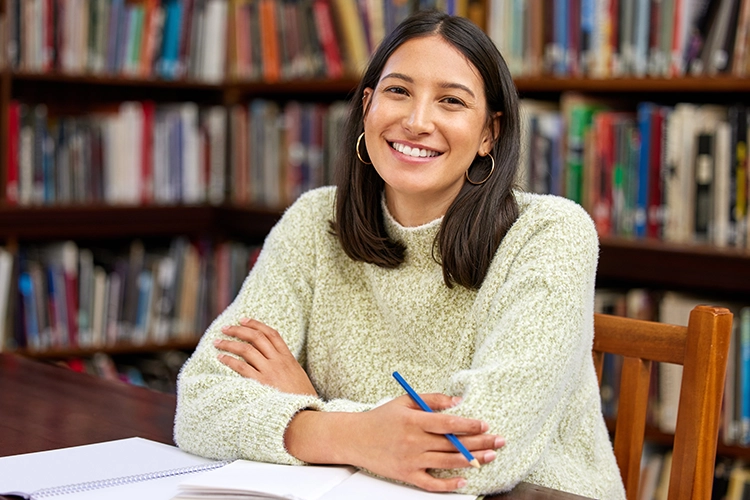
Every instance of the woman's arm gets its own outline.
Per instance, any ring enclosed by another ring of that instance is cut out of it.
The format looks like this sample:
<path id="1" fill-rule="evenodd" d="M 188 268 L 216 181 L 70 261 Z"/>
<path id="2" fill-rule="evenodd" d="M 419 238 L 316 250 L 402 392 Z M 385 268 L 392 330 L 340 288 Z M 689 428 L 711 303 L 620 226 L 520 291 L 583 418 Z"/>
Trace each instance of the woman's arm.
<path id="1" fill-rule="evenodd" d="M 412 484 L 431 491 L 452 491 L 467 484 L 463 477 L 438 479 L 428 474 L 427 469 L 467 468 L 470 463 L 445 439 L 445 434 L 457 434 L 480 463 L 488 463 L 496 457 L 495 450 L 505 443 L 499 436 L 487 434 L 488 424 L 478 420 L 425 412 L 416 406 L 408 396 L 402 397 L 366 412 L 324 412 L 303 410 L 294 417 L 286 430 L 284 439 L 286 448 L 291 455 L 306 462 L 328 464 L 349 464 L 366 468 L 380 475 Z M 237 356 L 219 355 L 219 360 L 243 376 L 288 393 L 317 395 L 306 374 L 275 330 L 254 320 L 243 320 L 239 326 L 221 328 L 223 332 L 242 341 L 218 339 L 213 344 L 218 348 Z M 424 395 L 427 404 L 437 411 L 457 405 L 461 399 L 439 394 Z"/>
<path id="2" fill-rule="evenodd" d="M 459 435 L 462 442 L 482 465 L 494 460 L 496 452 L 504 443 L 503 438 L 487 433 L 488 424 L 479 420 L 421 411 L 408 396 L 402 396 L 390 402 L 366 412 L 359 413 L 303 411 L 294 418 L 287 429 L 285 441 L 290 453 L 307 462 L 325 464 L 349 464 L 364 468 L 379 475 L 411 484 L 429 491 L 453 491 L 467 485 L 463 470 L 470 467 L 465 457 L 458 452 L 444 435 L 450 433 Z M 455 406 L 459 400 L 442 394 L 427 394 L 422 397 L 433 410 L 441 410 Z M 448 478 L 437 478 L 428 473 L 429 469 L 456 469 L 456 475 Z"/>
<path id="3" fill-rule="evenodd" d="M 526 213 L 509 232 L 477 298 L 475 322 L 478 326 L 472 366 L 453 375 L 449 392 L 463 395 L 464 403 L 446 412 L 481 419 L 489 423 L 491 432 L 503 435 L 507 441 L 494 461 L 481 469 L 468 471 L 469 486 L 466 491 L 483 493 L 508 490 L 534 473 L 549 456 L 559 437 L 590 422 L 570 420 L 569 406 L 579 405 L 590 410 L 594 401 L 572 399 L 586 394 L 596 398 L 595 379 L 590 378 L 593 323 L 593 298 L 598 242 L 593 223 L 580 207 L 569 202 L 545 202 L 534 209 L 539 213 Z M 592 383 L 591 391 L 580 391 L 581 383 Z M 561 474 L 570 464 L 561 464 L 558 468 Z M 452 475 L 456 471 L 441 471 L 438 475 Z"/>
<path id="4" fill-rule="evenodd" d="M 314 394 L 292 394 L 244 377 L 218 359 L 221 352 L 213 343 L 218 339 L 228 340 L 233 338 L 222 332 L 222 327 L 238 327 L 243 318 L 253 318 L 264 324 L 271 324 L 280 332 L 290 352 L 304 366 L 304 351 L 306 324 L 312 298 L 315 234 L 309 234 L 317 229 L 314 219 L 324 192 L 318 191 L 302 198 L 288 210 L 267 238 L 258 260 L 232 304 L 211 324 L 191 357 L 181 370 L 178 381 L 177 406 L 175 421 L 175 441 L 181 447 L 196 454 L 217 458 L 245 458 L 278 463 L 299 464 L 303 462 L 288 454 L 284 446 L 284 432 L 289 422 L 298 412 L 309 408 L 322 410 L 325 404 Z"/>

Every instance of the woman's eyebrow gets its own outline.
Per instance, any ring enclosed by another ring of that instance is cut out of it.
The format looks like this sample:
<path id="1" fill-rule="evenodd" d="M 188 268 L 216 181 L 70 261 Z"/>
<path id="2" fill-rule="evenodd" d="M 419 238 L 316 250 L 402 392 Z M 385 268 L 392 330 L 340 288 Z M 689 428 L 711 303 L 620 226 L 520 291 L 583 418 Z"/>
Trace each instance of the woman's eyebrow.
<path id="1" fill-rule="evenodd" d="M 442 82 L 438 85 L 442 88 L 447 89 L 457 89 L 462 90 L 469 94 L 472 98 L 476 98 L 476 97 L 472 90 L 468 87 L 464 85 L 459 83 L 449 82 Z M 389 78 L 394 78 L 399 79 L 405 81 L 409 83 L 414 83 L 414 79 L 407 75 L 400 73 L 393 72 L 395 73 L 390 73 L 382 77 L 381 80 L 382 81 Z"/>

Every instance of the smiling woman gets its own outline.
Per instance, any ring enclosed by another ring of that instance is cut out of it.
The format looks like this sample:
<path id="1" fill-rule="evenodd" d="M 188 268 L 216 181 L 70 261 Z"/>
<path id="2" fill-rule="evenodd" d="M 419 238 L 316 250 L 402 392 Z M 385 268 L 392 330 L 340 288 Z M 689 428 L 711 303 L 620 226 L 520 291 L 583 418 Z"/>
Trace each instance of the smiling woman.
<path id="1" fill-rule="evenodd" d="M 390 57 L 375 88 L 365 88 L 363 97 L 365 144 L 374 168 L 385 183 L 385 198 L 389 211 L 404 226 L 418 226 L 443 216 L 463 186 L 465 174 L 477 156 L 484 157 L 490 153 L 494 140 L 495 118 L 489 117 L 482 81 L 474 67 L 460 52 L 437 34 L 410 40 L 399 47 Z M 448 76 L 444 70 L 444 66 L 452 69 Z"/>
<path id="2" fill-rule="evenodd" d="M 288 464 L 348 464 L 432 491 L 460 491 L 478 495 L 506 491 L 523 481 L 596 498 L 622 499 L 624 491 L 602 415 L 591 349 L 593 334 L 593 300 L 598 243 L 593 223 L 580 206 L 561 198 L 528 194 L 513 189 L 519 153 L 518 97 L 504 60 L 488 37 L 468 20 L 435 12 L 421 12 L 404 21 L 377 48 L 352 101 L 334 186 L 310 191 L 292 205 L 269 235 L 256 264 L 232 305 L 211 325 L 179 376 L 175 439 L 187 451 L 215 458 L 242 458 Z M 423 412 L 391 378 L 391 372 L 400 371 L 434 412 Z M 453 434 L 482 467 L 475 469 L 444 435 Z"/>

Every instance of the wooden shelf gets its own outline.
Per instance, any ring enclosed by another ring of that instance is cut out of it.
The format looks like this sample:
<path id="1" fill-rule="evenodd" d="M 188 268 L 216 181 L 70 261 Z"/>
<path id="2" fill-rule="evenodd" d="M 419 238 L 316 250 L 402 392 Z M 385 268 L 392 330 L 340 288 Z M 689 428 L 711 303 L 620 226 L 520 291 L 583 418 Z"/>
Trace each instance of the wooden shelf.
<path id="1" fill-rule="evenodd" d="M 11 78 L 18 83 L 42 82 L 88 84 L 93 85 L 146 87 L 153 88 L 188 89 L 193 90 L 220 91 L 224 88 L 222 83 L 211 83 L 194 80 L 168 80 L 153 78 L 144 78 L 121 75 L 98 75 L 82 73 L 78 74 L 59 72 L 40 72 L 12 71 Z"/>
<path id="2" fill-rule="evenodd" d="M 358 79 L 352 78 L 346 78 L 337 80 L 324 79 L 316 80 L 298 80 L 273 83 L 232 81 L 225 83 L 225 89 L 235 94 L 249 97 L 254 96 L 272 96 L 276 97 L 297 96 L 303 95 L 307 98 L 319 99 L 320 97 L 331 96 L 342 98 L 355 90 L 358 84 Z"/>
<path id="3" fill-rule="evenodd" d="M 170 236 L 179 234 L 198 235 L 210 229 L 213 218 L 211 207 L 178 205 L 172 206 L 116 206 L 99 204 L 87 205 L 25 207 L 0 207 L 0 237 L 6 238 L 34 239 L 119 237 L 156 236 Z"/>
<path id="4" fill-rule="evenodd" d="M 41 351 L 30 351 L 25 349 L 14 352 L 30 358 L 51 360 L 78 357 L 88 357 L 93 355 L 98 352 L 105 352 L 110 355 L 123 354 L 133 354 L 157 352 L 171 350 L 193 350 L 196 346 L 198 342 L 198 338 L 180 341 L 171 341 L 167 343 L 161 344 L 151 342 L 143 344 L 120 344 L 98 348 L 80 348 L 56 349 Z"/>
<path id="5" fill-rule="evenodd" d="M 0 239 L 40 240 L 59 239 L 123 238 L 185 235 L 195 237 L 210 235 L 262 240 L 280 217 L 282 211 L 255 207 L 241 207 L 198 205 L 178 205 L 118 206 L 98 204 L 92 205 L 41 206 L 32 207 L 0 206 Z"/>
<path id="6" fill-rule="evenodd" d="M 703 245 L 676 244 L 652 240 L 632 240 L 621 238 L 602 238 L 600 245 L 600 254 L 597 283 L 600 286 L 646 287 L 650 288 L 691 291 L 698 291 L 702 294 L 711 293 L 740 295 L 745 297 L 750 296 L 750 252 L 744 249 L 720 248 Z"/>
<path id="7" fill-rule="evenodd" d="M 543 76 L 541 77 L 522 77 L 514 79 L 516 85 L 520 93 L 579 91 L 589 93 L 605 93 L 609 94 L 622 93 L 714 93 L 727 92 L 738 93 L 750 91 L 750 78 L 726 77 L 695 77 L 673 78 L 614 78 L 604 79 L 582 78 L 557 78 L 553 76 Z"/>
<path id="8" fill-rule="evenodd" d="M 96 113 L 104 104 L 116 104 L 130 100 L 152 100 L 159 103 L 188 101 L 208 105 L 224 103 L 224 85 L 195 81 L 148 79 L 106 75 L 70 74 L 56 72 L 48 73 L 14 72 L 8 76 L 10 97 L 29 103 L 45 103 L 60 108 L 61 113 L 69 114 Z"/>

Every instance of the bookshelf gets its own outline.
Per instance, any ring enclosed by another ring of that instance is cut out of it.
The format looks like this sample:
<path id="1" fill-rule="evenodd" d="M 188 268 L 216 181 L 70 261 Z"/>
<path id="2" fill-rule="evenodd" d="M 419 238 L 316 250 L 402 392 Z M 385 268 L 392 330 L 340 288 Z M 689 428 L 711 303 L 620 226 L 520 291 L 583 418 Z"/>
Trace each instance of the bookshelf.
<path id="1" fill-rule="evenodd" d="M 84 204 L 37 206 L 9 205 L 5 192 L 8 167 L 9 106 L 13 99 L 29 103 L 44 103 L 61 112 L 88 113 L 126 101 L 153 101 L 159 104 L 193 102 L 199 105 L 230 107 L 258 97 L 279 102 L 294 100 L 329 102 L 350 98 L 357 83 L 356 78 L 348 77 L 333 79 L 320 77 L 270 83 L 260 81 L 248 82 L 231 76 L 215 82 L 108 75 L 72 74 L 57 70 L 37 72 L 15 69 L 6 64 L 0 67 L 0 245 L 16 248 L 22 244 L 35 244 L 66 239 L 85 241 L 117 241 L 139 238 L 168 238 L 181 236 L 219 240 L 237 238 L 247 242 L 260 243 L 281 214 L 282 207 L 271 208 L 231 202 L 230 198 L 216 205 L 183 203 L 136 205 Z M 604 287 L 641 287 L 706 293 L 721 298 L 732 298 L 750 304 L 750 250 L 617 237 L 602 237 L 597 284 Z M 630 77 L 596 78 L 584 76 L 522 76 L 515 79 L 521 97 L 556 102 L 566 93 L 572 92 L 630 103 L 648 100 L 660 102 L 730 103 L 743 100 L 750 91 L 750 78 L 727 75 L 670 78 L 664 77 Z M 192 349 L 196 340 L 176 341 L 164 343 L 120 344 L 104 349 L 110 353 L 143 353 L 166 349 Z M 50 359 L 92 355 L 95 349 L 53 349 L 43 352 L 24 351 L 27 356 Z M 750 448 L 720 446 L 718 454 L 750 459 Z M 670 436 L 650 430 L 649 440 L 667 443 Z M 4 53 L 7 40 L 0 29 L 0 53 Z M 7 12 L 8 0 L 0 0 L 0 17 Z M 491 0 L 482 0 L 486 7 Z"/>

